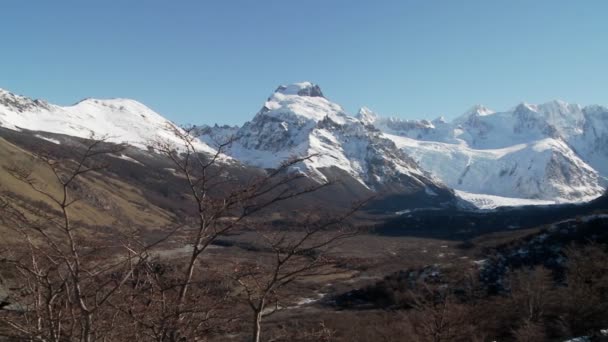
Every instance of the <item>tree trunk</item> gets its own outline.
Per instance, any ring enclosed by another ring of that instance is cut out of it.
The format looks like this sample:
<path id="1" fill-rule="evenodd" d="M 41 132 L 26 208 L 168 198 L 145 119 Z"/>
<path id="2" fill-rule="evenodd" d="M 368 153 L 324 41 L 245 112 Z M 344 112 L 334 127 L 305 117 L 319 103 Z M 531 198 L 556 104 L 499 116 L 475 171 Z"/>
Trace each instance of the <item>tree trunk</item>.
<path id="1" fill-rule="evenodd" d="M 262 309 L 254 311 L 254 322 L 253 329 L 252 342 L 260 342 L 261 329 L 262 315 Z"/>

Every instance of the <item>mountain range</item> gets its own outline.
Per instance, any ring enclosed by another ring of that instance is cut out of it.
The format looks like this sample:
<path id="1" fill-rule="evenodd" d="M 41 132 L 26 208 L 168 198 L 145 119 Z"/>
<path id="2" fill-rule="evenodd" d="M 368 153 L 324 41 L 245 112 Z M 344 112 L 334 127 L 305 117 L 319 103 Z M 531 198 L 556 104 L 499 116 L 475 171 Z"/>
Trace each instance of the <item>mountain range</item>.
<path id="1" fill-rule="evenodd" d="M 273 169 L 293 156 L 312 156 L 293 167 L 290 171 L 304 174 L 313 182 L 333 181 L 342 184 L 331 196 L 351 199 L 380 194 L 384 208 L 397 211 L 413 207 L 441 207 L 473 204 L 481 208 L 490 208 L 503 205 L 538 204 L 587 201 L 602 194 L 608 182 L 608 109 L 600 106 L 583 107 L 556 101 L 540 105 L 521 104 L 508 111 L 495 112 L 482 106 L 476 106 L 450 123 L 441 118 L 434 120 L 406 120 L 382 117 L 365 107 L 355 115 L 349 115 L 343 108 L 326 97 L 320 87 L 308 81 L 277 87 L 251 121 L 241 126 L 197 126 L 193 131 L 198 138 L 194 141 L 197 151 L 208 154 L 214 153 L 219 143 L 228 142 L 222 162 L 233 166 L 244 165 L 261 169 Z M 174 132 L 185 133 L 181 128 L 139 102 L 127 99 L 96 100 L 86 99 L 71 106 L 63 107 L 0 90 L 0 126 L 13 131 L 27 132 L 38 138 L 57 144 L 70 137 L 104 137 L 110 142 L 129 144 L 142 151 L 148 151 L 154 142 L 163 141 L 179 146 L 181 140 Z"/>
<path id="2" fill-rule="evenodd" d="M 423 167 L 451 187 L 460 191 L 464 196 L 473 197 L 468 193 L 561 202 L 582 201 L 595 197 L 604 190 L 608 173 L 608 109 L 600 106 L 583 107 L 559 101 L 554 101 L 539 105 L 520 104 L 508 111 L 495 112 L 482 106 L 476 106 L 450 123 L 440 118 L 432 121 L 422 120 L 418 121 L 381 118 L 365 108 L 358 113 L 359 118 L 377 127 Z"/>

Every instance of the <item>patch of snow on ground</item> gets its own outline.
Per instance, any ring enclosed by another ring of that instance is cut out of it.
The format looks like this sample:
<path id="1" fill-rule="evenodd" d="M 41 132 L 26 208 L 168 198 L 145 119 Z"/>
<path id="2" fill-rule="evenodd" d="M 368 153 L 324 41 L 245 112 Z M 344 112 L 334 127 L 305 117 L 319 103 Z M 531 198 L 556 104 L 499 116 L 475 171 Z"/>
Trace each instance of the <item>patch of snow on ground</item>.
<path id="1" fill-rule="evenodd" d="M 61 142 L 59 140 L 42 136 L 43 135 L 36 134 L 38 135 L 34 135 L 38 138 L 51 142 L 55 144 L 61 144 Z"/>
<path id="2" fill-rule="evenodd" d="M 539 205 L 547 205 L 556 204 L 556 201 L 544 200 L 525 199 L 519 198 L 513 198 L 490 195 L 470 193 L 465 191 L 455 190 L 457 196 L 471 203 L 480 209 L 494 209 L 499 207 L 512 206 Z"/>
<path id="3" fill-rule="evenodd" d="M 114 157 L 124 160 L 129 161 L 140 165 L 144 165 L 142 163 L 126 155 L 122 154 L 119 156 L 111 155 Z"/>

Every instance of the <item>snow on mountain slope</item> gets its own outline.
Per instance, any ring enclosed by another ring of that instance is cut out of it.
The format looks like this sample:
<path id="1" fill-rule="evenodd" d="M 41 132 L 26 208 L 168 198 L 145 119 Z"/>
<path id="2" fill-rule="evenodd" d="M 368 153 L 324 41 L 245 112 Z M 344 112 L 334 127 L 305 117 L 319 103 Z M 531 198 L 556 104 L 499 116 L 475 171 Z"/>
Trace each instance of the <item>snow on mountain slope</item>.
<path id="1" fill-rule="evenodd" d="M 429 178 L 429 175 L 422 171 L 414 161 L 396 147 L 392 141 L 383 137 L 379 131 L 350 116 L 338 105 L 325 98 L 320 88 L 309 82 L 303 82 L 277 88 L 254 118 L 235 133 L 237 139 L 227 151 L 228 155 L 247 164 L 267 168 L 275 168 L 290 157 L 312 155 L 316 157 L 305 161 L 297 167 L 298 171 L 310 174 L 319 181 L 326 180 L 331 169 L 338 169 L 348 174 L 365 187 L 376 190 L 391 184 L 411 189 L 424 189 L 428 187 L 430 192 L 446 190 L 444 186 Z M 218 127 L 214 129 L 207 127 L 201 138 L 209 144 L 226 136 L 227 131 Z"/>
<path id="2" fill-rule="evenodd" d="M 540 105 L 520 104 L 510 111 L 496 112 L 478 105 L 450 123 L 440 119 L 431 121 L 390 119 L 380 117 L 367 109 L 360 110 L 359 117 L 365 116 L 368 124 L 375 126 L 419 163 L 421 167 L 457 190 L 512 198 L 539 199 L 561 202 L 589 200 L 602 194 L 608 172 L 608 110 L 597 106 L 583 107 L 559 101 L 554 101 Z"/>
<path id="3" fill-rule="evenodd" d="M 561 138 L 566 141 L 571 137 L 582 132 L 582 124 L 584 120 L 582 108 L 578 105 L 571 105 L 561 101 L 554 101 L 539 105 L 533 105 L 525 103 L 520 104 L 510 111 L 493 113 L 486 115 L 479 115 L 475 113 L 464 115 L 454 121 L 464 132 L 457 137 L 465 141 L 469 146 L 482 149 L 491 148 L 500 148 L 519 143 L 525 143 L 548 137 L 553 138 Z"/>
<path id="4" fill-rule="evenodd" d="M 456 190 L 456 195 L 461 198 L 471 203 L 480 209 L 494 209 L 500 207 L 511 207 L 535 205 L 549 205 L 556 204 L 556 201 L 513 198 L 483 194 L 471 193 L 459 190 Z"/>
<path id="5" fill-rule="evenodd" d="M 600 106 L 591 106 L 583 107 L 557 100 L 538 105 L 522 103 L 507 111 L 495 112 L 479 104 L 449 123 L 442 121 L 388 119 L 369 114 L 368 123 L 391 135 L 410 138 L 422 141 L 440 142 L 450 144 L 448 153 L 453 154 L 455 150 L 467 155 L 474 151 L 486 156 L 483 151 L 510 148 L 523 144 L 528 145 L 548 139 L 555 141 L 550 147 L 555 150 L 555 158 L 551 159 L 544 158 L 543 162 L 553 161 L 553 166 L 560 156 L 569 167 L 579 168 L 582 182 L 576 182 L 567 198 L 574 201 L 578 192 L 585 198 L 586 194 L 595 194 L 599 185 L 604 186 L 608 185 L 608 109 Z M 461 184 L 450 182 L 445 173 L 421 162 L 422 166 L 435 175 L 441 174 L 440 178 L 457 189 L 466 190 Z M 537 182 L 539 174 L 521 174 L 523 184 L 529 181 Z M 534 195 L 534 190 L 517 193 L 518 197 Z M 493 168 L 500 170 L 502 166 L 487 164 L 488 171 Z M 451 167 L 463 172 L 467 164 Z M 583 191 L 578 191 L 584 182 L 588 188 Z M 566 181 L 558 176 L 554 184 Z M 560 184 L 566 188 L 571 184 Z M 545 190 L 543 196 L 550 195 Z M 599 177 L 593 175 L 596 170 Z M 497 191 L 494 186 L 490 190 Z M 500 195 L 508 195 L 502 191 Z"/>
<path id="6" fill-rule="evenodd" d="M 175 129 L 182 130 L 171 122 L 139 102 L 127 99 L 112 99 L 108 100 L 86 99 L 72 106 L 62 107 L 39 100 L 34 100 L 8 92 L 0 89 L 0 126 L 16 130 L 22 129 L 55 133 L 85 138 L 89 138 L 93 135 L 97 138 L 106 137 L 108 141 L 118 143 L 126 143 L 144 149 L 151 145 L 156 141 L 163 141 L 180 146 L 183 142 L 174 134 Z M 213 149 L 201 142 L 195 141 L 196 148 L 201 152 L 213 153 Z"/>
<path id="7" fill-rule="evenodd" d="M 460 145 L 437 142 L 419 141 L 409 138 L 385 134 L 420 164 L 423 169 L 427 170 L 453 188 L 464 191 L 506 197 L 550 200 L 562 202 L 593 198 L 602 194 L 603 189 L 599 184 L 597 172 L 579 158 L 563 141 L 547 138 L 526 144 L 518 144 L 506 148 L 479 150 Z"/>
<path id="8" fill-rule="evenodd" d="M 482 149 L 495 149 L 545 138 L 560 138 L 569 143 L 573 137 L 583 135 L 594 128 L 599 129 L 602 133 L 608 130 L 608 109 L 597 106 L 583 107 L 558 100 L 538 105 L 522 103 L 510 110 L 502 112 L 496 112 L 478 104 L 450 123 L 439 119 L 431 121 L 425 120 L 405 120 L 393 118 L 383 118 L 376 115 L 368 123 L 372 124 L 387 133 L 413 138 L 419 140 L 441 141 L 453 143 L 462 142 L 473 148 Z"/>
<path id="9" fill-rule="evenodd" d="M 581 133 L 569 137 L 569 142 L 580 156 L 598 171 L 605 179 L 608 178 L 608 108 L 599 106 L 588 106 L 583 109 L 584 121 L 582 124 Z M 604 183 L 608 185 L 608 180 Z"/>
<path id="10" fill-rule="evenodd" d="M 397 118 L 387 118 L 381 117 L 367 107 L 362 107 L 356 116 L 359 120 L 368 125 L 372 125 L 383 132 L 394 135 L 406 137 L 418 140 L 439 141 L 454 143 L 459 143 L 452 131 L 452 127 L 443 117 L 439 117 L 431 121 L 425 119 L 421 120 L 405 120 Z"/>
<path id="11" fill-rule="evenodd" d="M 480 105 L 474 107 L 451 123 L 440 117 L 434 120 L 405 120 L 381 117 L 367 108 L 362 108 L 355 117 L 348 115 L 339 105 L 328 100 L 318 86 L 306 81 L 277 88 L 254 118 L 241 127 L 219 126 L 201 126 L 196 130 L 201 139 L 194 142 L 198 151 L 212 153 L 212 146 L 233 136 L 238 138 L 227 151 L 228 155 L 247 164 L 265 168 L 273 168 L 293 156 L 316 155 L 295 167 L 293 171 L 304 172 L 321 181 L 346 175 L 368 190 L 395 189 L 423 190 L 427 194 L 447 191 L 441 181 L 458 190 L 475 194 L 557 202 L 586 200 L 600 195 L 608 182 L 608 109 L 600 106 L 583 107 L 561 101 L 554 101 L 538 105 L 522 103 L 508 111 L 496 112 Z M 93 134 L 117 143 L 125 142 L 144 150 L 155 141 L 164 141 L 179 146 L 181 142 L 174 132 L 175 125 L 139 102 L 126 99 L 97 100 L 88 99 L 71 106 L 63 107 L 13 94 L 0 88 L 0 126 L 15 130 L 32 130 L 88 138 Z"/>

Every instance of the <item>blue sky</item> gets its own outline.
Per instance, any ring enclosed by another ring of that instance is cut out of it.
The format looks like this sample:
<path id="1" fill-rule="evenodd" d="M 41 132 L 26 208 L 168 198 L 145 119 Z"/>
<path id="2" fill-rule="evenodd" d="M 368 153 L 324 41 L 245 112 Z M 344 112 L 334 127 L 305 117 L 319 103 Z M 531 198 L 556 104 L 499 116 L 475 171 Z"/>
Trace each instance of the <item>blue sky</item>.
<path id="1" fill-rule="evenodd" d="M 139 100 L 178 123 L 242 123 L 254 115 L 271 92 L 280 84 L 309 80 L 320 85 L 327 97 L 353 112 L 365 105 L 386 116 L 409 118 L 432 118 L 442 114 L 451 119 L 478 102 L 500 111 L 523 101 L 534 103 L 558 99 L 584 104 L 608 104 L 608 26 L 605 17 L 608 12 L 608 1 L 513 0 L 509 1 L 468 0 L 354 1 L 331 0 L 279 1 L 168 1 L 164 0 L 46 1 L 3 1 L 0 13 L 0 88 L 65 105 L 87 97 L 127 97 Z"/>

